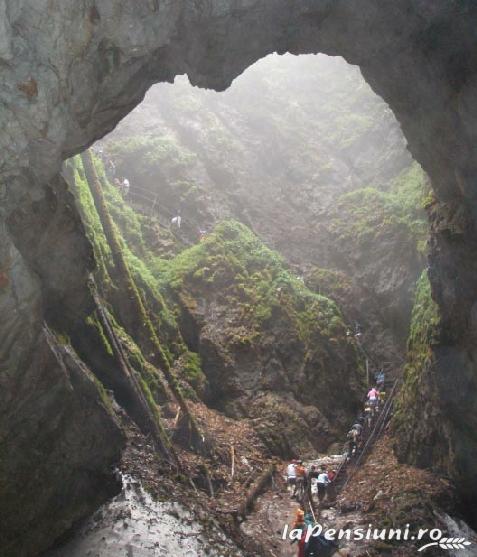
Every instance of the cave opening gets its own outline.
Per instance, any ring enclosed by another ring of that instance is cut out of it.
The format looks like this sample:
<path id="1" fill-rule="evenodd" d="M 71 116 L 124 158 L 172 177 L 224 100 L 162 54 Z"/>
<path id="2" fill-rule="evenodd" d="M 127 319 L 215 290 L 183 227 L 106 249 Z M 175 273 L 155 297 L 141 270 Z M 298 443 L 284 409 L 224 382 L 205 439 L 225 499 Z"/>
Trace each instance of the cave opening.
<path id="1" fill-rule="evenodd" d="M 271 55 L 252 66 L 223 93 L 193 88 L 185 77 L 176 78 L 175 83 L 154 85 L 142 103 L 90 149 L 102 168 L 106 197 L 116 224 L 128 246 L 130 262 L 139 276 L 152 264 L 167 303 L 177 295 L 168 291 L 169 269 L 167 262 L 204 240 L 223 221 L 238 220 L 284 258 L 291 273 L 309 289 L 336 302 L 353 337 L 359 336 L 359 358 L 368 384 L 380 368 L 393 377 L 400 376 L 405 359 L 414 302 L 423 290 L 428 292 L 426 252 L 429 229 L 425 206 L 432 202 L 429 178 L 407 150 L 403 133 L 389 106 L 368 86 L 358 69 L 338 57 Z M 257 386 L 254 356 L 242 353 L 232 364 L 239 372 L 229 381 L 230 370 L 208 333 L 209 323 L 217 320 L 216 301 L 192 289 L 193 308 L 181 302 L 178 317 L 179 333 L 201 369 L 204 384 L 189 382 L 208 406 L 234 418 L 255 416 L 247 406 Z M 275 385 L 285 365 L 294 365 L 289 354 L 274 354 L 265 367 L 272 378 L 258 387 L 263 395 L 269 389 L 287 391 Z M 266 439 L 272 451 L 284 458 L 296 451 L 288 442 Z M 65 171 L 84 179 L 83 171 L 70 162 Z M 293 403 L 313 404 L 313 400 L 293 394 Z M 231 274 L 227 279 L 233 284 L 238 278 Z M 325 445 L 334 437 L 324 437 Z"/>
<path id="2" fill-rule="evenodd" d="M 154 85 L 142 103 L 91 148 L 107 206 L 125 252 L 125 259 L 146 305 L 152 304 L 153 321 L 159 328 L 162 344 L 186 385 L 209 406 L 236 418 L 250 417 L 249 406 L 258 392 L 265 399 L 269 389 L 282 405 L 290 398 L 301 414 L 305 404 L 314 409 L 311 423 L 337 421 L 317 442 L 322 449 L 342 430 L 345 414 L 357 412 L 352 397 L 344 402 L 344 412 L 331 407 L 325 420 L 312 394 L 301 395 L 288 378 L 288 368 L 299 370 L 303 381 L 311 381 L 318 370 L 329 364 L 345 382 L 371 384 L 380 369 L 393 379 L 401 376 L 416 290 L 427 286 L 425 266 L 428 225 L 424 207 L 430 197 L 429 178 L 408 152 L 401 128 L 387 104 L 371 90 L 358 69 L 339 57 L 272 55 L 251 66 L 225 93 L 193 88 L 186 77 L 176 78 L 175 83 Z M 230 266 L 228 274 L 216 269 L 207 276 L 213 257 L 197 261 L 193 276 L 181 275 L 194 246 L 198 246 L 225 222 L 237 222 L 283 259 L 283 271 L 310 293 L 336 303 L 337 312 L 314 340 L 343 335 L 355 342 L 358 376 L 349 373 L 348 348 L 343 347 L 324 358 L 307 350 L 300 332 L 280 349 L 281 338 L 289 324 L 280 307 L 283 287 L 272 274 L 257 279 L 253 273 L 255 262 L 244 264 L 248 281 L 263 280 L 259 287 L 244 285 L 241 270 L 225 257 L 222 266 Z M 66 162 L 63 172 L 74 193 L 97 261 L 95 280 L 105 302 L 144 353 L 145 360 L 152 361 L 122 296 L 114 254 L 95 209 L 80 156 Z M 224 336 L 221 323 L 233 323 L 227 334 L 243 347 L 230 359 L 213 336 Z M 284 458 L 300 449 L 271 440 L 272 449 Z M 150 394 L 159 402 L 167 399 L 164 388 L 155 381 Z M 253 343 L 254 334 L 277 348 L 261 351 Z M 264 315 L 255 324 L 247 318 L 255 304 Z M 211 298 L 206 285 L 214 285 L 219 295 Z M 273 293 L 273 301 L 262 296 L 264 288 Z M 82 338 L 75 345 L 88 354 Z M 176 347 L 185 342 L 186 354 Z M 175 286 L 189 283 L 184 291 Z M 132 368 L 139 369 L 136 356 Z"/>
<path id="3" fill-rule="evenodd" d="M 128 180 L 127 203 L 144 215 L 154 216 L 157 226 L 171 230 L 171 220 L 180 213 L 182 222 L 178 240 L 185 247 L 197 241 L 202 232 L 229 217 L 244 223 L 268 245 L 283 255 L 298 277 L 306 276 L 307 284 L 320 293 L 341 297 L 349 327 L 360 326 L 366 343 L 371 346 L 373 367 L 381 362 L 394 373 L 403 362 L 416 283 L 426 266 L 426 246 L 429 229 L 424 207 L 431 197 L 428 177 L 408 151 L 401 128 L 388 105 L 368 86 L 358 67 L 349 65 L 343 58 L 323 55 L 280 56 L 273 54 L 250 66 L 224 93 L 194 88 L 185 76 L 177 77 L 174 84 L 158 84 L 151 87 L 144 101 L 92 148 L 104 161 L 110 182 Z M 186 315 L 183 332 L 194 352 L 198 349 L 197 334 Z M 347 286 L 339 290 L 340 281 Z"/>
<path id="4" fill-rule="evenodd" d="M 349 161 L 341 158 L 326 165 L 326 145 L 308 145 L 297 132 L 297 123 L 312 125 L 292 103 L 257 126 L 265 145 L 253 145 L 251 130 L 236 113 L 207 105 L 208 125 L 194 118 L 194 102 L 185 101 L 177 128 L 189 121 L 193 133 L 158 138 L 146 164 L 159 163 L 160 186 L 170 199 L 160 223 L 148 219 L 159 199 L 154 193 L 128 211 L 145 175 L 131 181 L 130 198 L 125 201 L 120 191 L 105 185 L 106 197 L 139 295 L 152 302 L 151 317 L 168 352 L 161 356 L 178 362 L 192 398 L 226 394 L 238 402 L 230 407 L 237 417 L 253 409 L 243 392 L 257 392 L 261 410 L 282 427 L 276 398 L 263 396 L 263 388 L 279 394 L 288 380 L 285 368 L 294 369 L 309 383 L 313 366 L 336 370 L 333 387 L 339 389 L 357 366 L 340 338 L 344 324 L 332 305 L 320 299 L 332 291 L 354 333 L 361 329 L 378 361 L 398 362 L 408 343 L 407 373 L 397 418 L 399 459 L 448 476 L 467 503 L 466 514 L 475 525 L 476 477 L 476 340 L 477 260 L 475 194 L 476 61 L 475 2 L 421 2 L 365 0 L 359 4 L 321 0 L 292 3 L 282 0 L 263 2 L 83 2 L 6 2 L 0 7 L 1 147 L 0 337 L 2 436 L 0 537 L 5 553 L 17 556 L 20 539 L 24 555 L 33 555 L 112 495 L 108 487 L 84 481 L 84 469 L 102 479 L 118 461 L 123 437 L 108 396 L 86 364 L 110 358 L 112 349 L 94 315 L 90 276 L 96 259 L 95 282 L 102 287 L 112 327 L 128 352 L 132 374 L 143 393 L 141 408 L 168 398 L 167 389 L 149 364 L 156 356 L 145 334 L 137 343 L 122 328 L 129 315 L 113 316 L 124 300 L 86 188 L 80 162 L 68 161 L 66 170 L 78 181 L 82 209 L 92 218 L 83 224 L 60 172 L 61 161 L 76 155 L 112 129 L 137 105 L 152 83 L 170 81 L 186 73 L 194 85 L 222 90 L 257 60 L 271 52 L 304 54 L 321 52 L 341 56 L 360 67 L 364 78 L 395 112 L 414 157 L 431 177 L 433 193 L 423 200 L 410 194 L 420 174 L 415 166 L 406 179 L 382 175 L 381 188 L 367 181 L 365 155 L 358 167 L 363 183 L 346 189 Z M 287 348 L 261 356 L 260 386 L 257 390 L 247 353 L 257 338 L 234 324 L 243 314 L 266 324 L 265 348 L 279 344 Z M 330 421 L 346 425 L 324 395 L 324 415 L 308 407 L 322 385 L 303 393 L 306 411 L 289 399 L 290 417 L 306 415 L 327 444 Z M 213 305 L 214 322 L 231 320 L 229 340 L 240 357 L 240 382 L 222 349 L 221 328 L 210 326 L 210 290 L 220 292 Z M 321 148 L 320 180 L 326 176 L 343 187 L 338 198 L 324 188 L 318 197 L 312 174 L 301 170 L 312 167 Z M 423 243 L 413 241 L 422 231 L 422 216 L 414 211 L 424 204 L 430 219 L 428 278 L 424 272 Z M 280 145 L 286 144 L 269 121 L 289 124 L 287 142 L 303 143 L 292 162 Z M 82 351 L 102 350 L 83 360 L 74 336 L 86 323 L 95 340 Z M 203 231 L 209 238 L 193 258 L 173 256 Z M 406 281 L 400 280 L 412 268 L 418 285 L 412 314 Z M 180 236 L 159 233 L 180 210 L 183 221 Z M 328 326 L 305 311 L 304 299 L 323 308 Z M 276 178 L 275 189 L 249 179 L 247 170 Z M 248 233 L 251 229 L 286 257 L 286 265 Z M 201 373 L 200 350 L 218 389 L 211 390 Z M 216 154 L 232 145 L 237 159 L 228 168 Z M 280 447 L 280 440 L 267 432 L 267 444 L 291 455 L 297 447 Z M 264 106 L 267 95 L 254 92 L 248 95 L 248 106 Z M 327 262 L 316 269 L 300 267 L 305 247 L 307 260 Z M 226 245 L 238 257 L 223 264 L 219 247 Z M 239 275 L 236 292 L 223 292 L 224 281 Z M 205 150 L 209 164 L 196 165 L 194 153 Z M 280 179 L 297 186 L 291 196 L 280 189 Z M 176 420 L 176 407 L 164 404 L 165 419 Z M 208 231 L 225 216 L 236 218 L 215 232 Z M 151 249 L 163 259 L 148 273 Z M 246 155 L 255 150 L 263 155 L 265 167 Z M 345 139 L 339 138 L 342 154 L 355 154 Z M 188 281 L 187 272 L 202 284 L 195 292 Z M 133 163 L 125 163 L 119 177 L 129 176 Z M 371 242 L 364 263 L 361 241 Z M 217 133 L 212 139 L 202 132 L 212 125 Z M 168 306 L 168 293 L 184 315 Z M 194 176 L 183 175 L 184 164 L 194 168 Z M 129 383 L 122 399 L 132 405 Z M 213 184 L 229 185 L 220 197 Z M 387 135 L 377 140 L 380 148 L 389 146 Z M 234 301 L 233 311 L 224 311 L 224 301 Z M 177 111 L 165 115 L 169 129 Z M 346 401 L 346 412 L 355 412 L 352 399 Z M 362 130 L 363 122 L 354 121 L 353 132 Z M 297 426 L 292 437 L 305 442 Z M 162 288 L 166 281 L 174 287 L 172 294 Z M 272 276 L 273 291 L 263 287 Z M 277 297 L 289 309 L 280 312 Z M 373 226 L 367 226 L 372 205 Z M 284 166 L 294 169 L 284 177 Z"/>

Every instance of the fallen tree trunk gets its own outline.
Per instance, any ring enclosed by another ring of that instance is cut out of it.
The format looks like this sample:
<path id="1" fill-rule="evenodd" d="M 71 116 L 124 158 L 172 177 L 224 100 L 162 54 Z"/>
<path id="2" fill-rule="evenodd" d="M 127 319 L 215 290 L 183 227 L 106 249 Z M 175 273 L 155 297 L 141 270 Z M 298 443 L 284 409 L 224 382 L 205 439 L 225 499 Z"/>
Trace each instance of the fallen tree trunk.
<path id="1" fill-rule="evenodd" d="M 108 210 L 100 182 L 94 164 L 91 153 L 88 149 L 81 156 L 85 174 L 106 239 L 109 244 L 117 274 L 124 294 L 124 299 L 128 301 L 131 310 L 139 316 L 141 325 L 155 350 L 155 356 L 170 388 L 183 414 L 186 418 L 193 438 L 191 444 L 197 448 L 205 448 L 205 440 L 195 419 L 190 412 L 188 405 L 180 389 L 178 382 L 171 369 L 145 307 L 124 256 L 117 234 L 114 223 Z"/>
<path id="2" fill-rule="evenodd" d="M 136 406 L 137 409 L 133 417 L 144 434 L 151 434 L 157 450 L 169 461 L 179 467 L 179 460 L 163 426 L 159 416 L 153 413 L 133 370 L 130 367 L 122 348 L 110 323 L 107 315 L 96 295 L 94 296 L 97 308 L 97 313 L 103 328 L 104 333 L 107 337 L 119 366 L 121 374 L 130 385 L 130 391 L 133 398 L 137 401 Z"/>
<path id="3" fill-rule="evenodd" d="M 271 463 L 267 468 L 258 478 L 254 483 L 248 492 L 243 502 L 239 507 L 237 514 L 238 518 L 243 520 L 246 516 L 252 509 L 255 501 L 262 492 L 269 482 L 271 482 L 274 473 L 276 469 L 276 465 Z"/>

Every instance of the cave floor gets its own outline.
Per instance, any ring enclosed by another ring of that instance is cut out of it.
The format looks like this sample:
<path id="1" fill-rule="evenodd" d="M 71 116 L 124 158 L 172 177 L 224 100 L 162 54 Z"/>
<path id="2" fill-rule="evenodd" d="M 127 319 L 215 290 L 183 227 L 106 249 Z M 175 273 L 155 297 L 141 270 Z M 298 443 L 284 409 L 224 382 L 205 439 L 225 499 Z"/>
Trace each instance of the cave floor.
<path id="1" fill-rule="evenodd" d="M 322 525 L 324 530 L 330 528 L 337 529 L 376 528 L 403 527 L 409 523 L 411 532 L 420 528 L 440 528 L 445 535 L 457 537 L 461 536 L 472 542 L 472 547 L 447 551 L 447 555 L 459 557 L 470 557 L 475 555 L 477 536 L 461 521 L 450 518 L 442 509 L 452 512 L 454 505 L 452 485 L 446 480 L 427 471 L 398 463 L 392 449 L 394 440 L 388 432 L 378 441 L 364 464 L 358 468 L 351 481 L 339 495 L 334 506 L 324 505 L 318 508 L 317 522 Z M 298 554 L 296 544 L 291 545 L 289 540 L 282 540 L 283 526 L 293 524 L 298 504 L 287 491 L 284 479 L 279 476 L 273 486 L 258 498 L 253 511 L 242 526 L 242 530 L 249 536 L 261 540 L 267 557 L 294 557 Z M 408 557 L 416 555 L 417 549 L 425 543 L 411 540 L 393 542 L 377 540 L 362 541 L 344 540 L 339 544 L 344 555 L 351 557 L 376 557 L 382 555 L 397 557 Z M 435 550 L 431 548 L 424 555 L 442 555 L 442 549 Z M 327 459 L 320 458 L 312 463 L 319 464 Z"/>
<path id="2" fill-rule="evenodd" d="M 202 425 L 206 424 L 215 441 L 213 459 L 206 459 L 178 447 L 183 468 L 179 473 L 163 463 L 147 438 L 123 415 L 128 442 L 119 467 L 128 484 L 119 496 L 107 504 L 78 528 L 69 544 L 47 553 L 45 557 L 130 557 L 183 556 L 196 557 L 219 555 L 230 557 L 292 557 L 297 555 L 297 545 L 281 539 L 285 524 L 292 525 L 298 504 L 289 494 L 282 473 L 276 474 L 273 483 L 257 500 L 252 511 L 238 529 L 232 513 L 243 500 L 252 479 L 271 462 L 247 421 L 239 422 L 225 417 L 197 403 L 193 410 Z M 429 524 L 448 530 L 455 523 L 446 515 L 442 519 L 442 509 L 452 509 L 452 487 L 448 482 L 428 472 L 397 463 L 392 450 L 393 439 L 388 434 L 379 440 L 371 453 L 343 492 L 339 494 L 335 507 L 318 508 L 318 522 L 326 528 L 355 528 L 383 524 L 383 518 L 395 524 L 405 521 L 424 527 Z M 380 555 L 407 557 L 416 554 L 416 546 L 412 544 L 391 545 L 379 542 L 345 542 L 340 545 L 348 557 L 374 557 Z M 215 492 L 212 498 L 199 472 L 205 461 L 210 471 Z M 235 447 L 234 462 L 234 478 L 231 477 L 231 446 Z M 331 458 L 322 456 L 313 463 L 319 464 Z M 457 557 L 469 557 L 474 554 L 460 551 Z M 284 470 L 286 463 L 278 464 L 278 471 Z M 474 534 L 466 531 L 466 537 Z M 192 489 L 191 478 L 196 488 Z"/>

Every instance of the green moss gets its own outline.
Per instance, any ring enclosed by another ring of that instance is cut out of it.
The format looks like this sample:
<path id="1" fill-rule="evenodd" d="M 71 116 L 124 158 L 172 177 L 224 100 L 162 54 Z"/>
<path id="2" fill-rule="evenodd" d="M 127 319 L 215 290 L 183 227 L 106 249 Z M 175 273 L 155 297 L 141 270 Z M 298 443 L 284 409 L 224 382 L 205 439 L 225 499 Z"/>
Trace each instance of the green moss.
<path id="1" fill-rule="evenodd" d="M 112 405 L 112 401 L 106 390 L 101 382 L 94 374 L 90 374 L 96 386 L 101 399 L 110 414 L 114 414 L 115 412 Z"/>
<path id="2" fill-rule="evenodd" d="M 157 280 L 149 269 L 154 267 L 157 258 L 151 252 L 144 241 L 144 229 L 150 224 L 146 217 L 138 214 L 126 203 L 118 190 L 107 180 L 102 162 L 93 156 L 96 171 L 101 182 L 106 204 L 114 223 L 116 236 L 133 279 L 138 288 L 144 303 L 149 306 L 149 315 L 164 344 L 177 334 L 177 325 L 173 314 L 168 308 L 158 287 Z M 108 293 L 117 288 L 114 277 L 115 273 L 110 246 L 107 241 L 88 185 L 85 178 L 81 158 L 77 156 L 69 161 L 74 167 L 74 180 L 73 189 L 88 236 L 93 245 L 97 265 L 96 280 L 104 296 L 108 297 Z M 171 356 L 166 348 L 167 358 Z"/>
<path id="3" fill-rule="evenodd" d="M 66 346 L 71 344 L 71 341 L 69 336 L 63 333 L 58 332 L 54 331 L 55 337 L 59 345 Z"/>
<path id="4" fill-rule="evenodd" d="M 341 314 L 334 301 L 309 290 L 299 278 L 289 271 L 282 257 L 276 252 L 268 248 L 245 226 L 233 220 L 222 222 L 203 242 L 184 251 L 172 260 L 163 263 L 155 269 L 162 287 L 182 296 L 182 300 L 194 300 L 203 288 L 220 291 L 230 307 L 240 318 L 246 331 L 245 335 L 235 335 L 233 342 L 251 343 L 278 311 L 284 311 L 294 324 L 298 335 L 304 341 L 308 341 L 319 330 L 324 336 L 344 336 L 345 330 Z"/>
<path id="5" fill-rule="evenodd" d="M 87 325 L 94 328 L 99 336 L 100 339 L 105 350 L 108 355 L 113 356 L 113 350 L 105 334 L 102 326 L 98 319 L 92 315 L 87 317 L 86 322 Z"/>
<path id="6" fill-rule="evenodd" d="M 349 298 L 352 293 L 352 285 L 349 278 L 343 272 L 328 269 L 314 268 L 310 274 L 306 277 L 306 284 L 314 291 L 337 300 Z"/>
<path id="7" fill-rule="evenodd" d="M 128 359 L 130 365 L 139 375 L 146 384 L 149 392 L 153 398 L 156 405 L 168 399 L 168 394 L 164 379 L 158 370 L 147 361 L 138 345 L 134 341 L 132 337 L 114 320 L 114 317 L 110 316 L 116 335 L 120 338 Z"/>
<path id="8" fill-rule="evenodd" d="M 339 197 L 336 204 L 335 215 L 331 227 L 337 236 L 348 243 L 369 249 L 382 238 L 395 236 L 399 234 L 410 246 L 414 245 L 420 253 L 425 251 L 428 233 L 428 224 L 424 209 L 425 205 L 428 201 L 429 186 L 426 176 L 418 163 L 414 163 L 394 180 L 388 191 L 383 191 L 372 186 L 353 191 Z"/>
<path id="9" fill-rule="evenodd" d="M 404 370 L 403 383 L 396 405 L 394 421 L 397 428 L 412 429 L 412 423 L 415 418 L 420 403 L 421 385 L 423 378 L 431 366 L 433 357 L 431 347 L 436 339 L 440 318 L 437 304 L 432 300 L 430 283 L 425 270 L 417 282 L 408 343 L 407 362 Z"/>
<path id="10" fill-rule="evenodd" d="M 111 251 L 103 231 L 100 220 L 95 208 L 93 199 L 88 185 L 86 181 L 81 159 L 79 155 L 68 161 L 73 167 L 74 182 L 70 184 L 74 193 L 88 238 L 93 246 L 94 254 L 97 267 L 97 273 L 100 283 L 106 288 L 111 287 L 111 281 L 108 270 L 112 263 Z"/>
<path id="11" fill-rule="evenodd" d="M 143 377 L 139 378 L 141 388 L 148 403 L 148 405 L 152 412 L 159 430 L 159 432 L 163 445 L 167 448 L 171 449 L 171 443 L 168 435 L 163 426 L 163 422 L 161 413 L 160 408 L 154 399 L 150 387 Z"/>
<path id="12" fill-rule="evenodd" d="M 207 382 L 206 376 L 202 370 L 200 357 L 198 354 L 191 352 L 187 352 L 181 357 L 180 364 L 180 368 L 179 377 L 183 380 L 187 382 L 194 391 L 194 394 L 199 397 L 203 396 Z"/>

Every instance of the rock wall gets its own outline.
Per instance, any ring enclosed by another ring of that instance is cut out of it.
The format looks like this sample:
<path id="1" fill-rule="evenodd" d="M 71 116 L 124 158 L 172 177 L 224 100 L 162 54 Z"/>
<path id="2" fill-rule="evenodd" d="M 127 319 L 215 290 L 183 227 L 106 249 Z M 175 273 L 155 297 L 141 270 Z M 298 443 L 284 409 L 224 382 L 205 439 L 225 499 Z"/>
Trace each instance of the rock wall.
<path id="1" fill-rule="evenodd" d="M 161 281 L 178 308 L 180 329 L 188 347 L 200 356 L 201 366 L 207 382 L 203 397 L 207 404 L 231 416 L 253 418 L 257 431 L 271 452 L 284 458 L 324 451 L 337 437 L 341 437 L 359 409 L 364 388 L 364 364 L 353 338 L 348 337 L 340 310 L 332 300 L 308 290 L 300 279 L 290 272 L 279 254 L 269 249 L 245 226 L 235 221 L 224 221 L 201 242 L 169 261 L 157 265 Z"/>
<path id="2" fill-rule="evenodd" d="M 1 267 L 9 272 L 2 272 L 0 287 L 0 395 L 1 418 L 0 439 L 0 538 L 4 557 L 36 555 L 81 518 L 119 490 L 121 486 L 114 481 L 110 468 L 119 458 L 124 439 L 119 427 L 93 376 L 70 347 L 67 340 L 52 331 L 42 320 L 43 298 L 39 280 L 27 267 L 23 259 L 13 245 L 4 239 L 0 253 Z"/>
<path id="3" fill-rule="evenodd" d="M 237 219 L 253 229 L 266 243 L 281 253 L 303 274 L 314 266 L 343 271 L 361 293 L 359 297 L 364 311 L 353 318 L 366 326 L 368 348 L 378 328 L 384 330 L 395 350 L 402 351 L 407 336 L 414 284 L 424 266 L 423 246 L 427 238 L 427 219 L 422 202 L 429 188 L 418 164 L 412 161 L 399 125 L 388 107 L 365 82 L 359 70 L 338 57 L 274 55 L 262 60 L 237 79 L 227 91 L 221 93 L 193 88 L 183 77 L 173 84 L 154 85 L 141 104 L 116 127 L 96 148 L 115 164 L 116 177 L 127 176 L 131 183 L 129 203 L 148 214 L 153 204 L 155 212 L 166 226 L 179 210 L 182 217 L 181 237 L 193 242 L 197 241 L 199 229 L 204 230 L 227 217 Z M 366 307 L 377 303 L 381 309 L 371 319 Z M 398 365 L 399 360 L 388 354 L 384 359 Z M 382 352 L 376 343 L 375 357 Z"/>
<path id="4" fill-rule="evenodd" d="M 55 179 L 62 159 L 77 152 L 108 131 L 140 101 L 151 82 L 171 80 L 176 74 L 187 73 L 195 85 L 223 89 L 251 63 L 273 51 L 299 53 L 323 52 L 342 55 L 350 62 L 359 65 L 366 79 L 393 109 L 409 142 L 411 152 L 430 176 L 439 201 L 432 216 L 433 233 L 430 274 L 434 295 L 442 311 L 442 333 L 436 351 L 439 375 L 461 389 L 447 389 L 443 405 L 445 421 L 464 423 L 476 399 L 475 310 L 477 291 L 473 261 L 477 261 L 475 236 L 477 155 L 475 137 L 477 110 L 474 102 L 477 85 L 475 22 L 477 7 L 472 0 L 363 0 L 359 3 L 333 0 L 270 1 L 246 0 L 201 1 L 111 0 L 0 0 L 0 119 L 4 125 L 0 137 L 0 194 L 2 198 L 2 216 L 9 224 L 12 239 L 28 267 L 38 273 L 41 288 L 47 291 L 49 278 L 40 260 L 49 257 L 35 236 L 27 246 L 24 240 L 31 219 L 48 221 L 47 214 L 64 215 L 68 204 L 60 194 L 61 182 Z M 472 472 L 477 444 L 473 428 L 463 444 L 454 438 L 452 469 L 471 500 L 477 497 Z M 13 328 L 9 336 L 2 335 L 2 351 L 8 346 L 23 357 L 29 357 L 21 331 Z M 86 277 L 89 263 L 69 249 L 62 259 L 64 268 L 77 269 L 76 278 Z M 27 209 L 23 225 L 16 228 L 10 216 Z M 31 315 L 38 331 L 46 315 L 43 309 Z M 17 377 L 24 367 L 8 367 L 1 375 Z M 0 327 L 4 330 L 12 316 L 11 309 L 1 314 Z M 71 230 L 71 240 L 83 243 L 82 230 Z M 38 495 L 38 506 L 48 501 L 44 493 Z M 75 220 L 73 208 L 63 226 Z M 12 279 L 11 269 L 5 268 L 6 281 Z M 54 237 L 46 239 L 54 253 Z M 2 417 L 2 432 L 9 423 Z M 36 389 L 35 398 L 47 391 Z M 458 394 L 467 402 L 460 406 Z M 442 388 L 435 401 L 442 401 Z M 3 230 L 2 243 L 9 242 Z M 36 418 L 48 416 L 42 410 Z M 52 188 L 44 187 L 52 179 Z"/>

